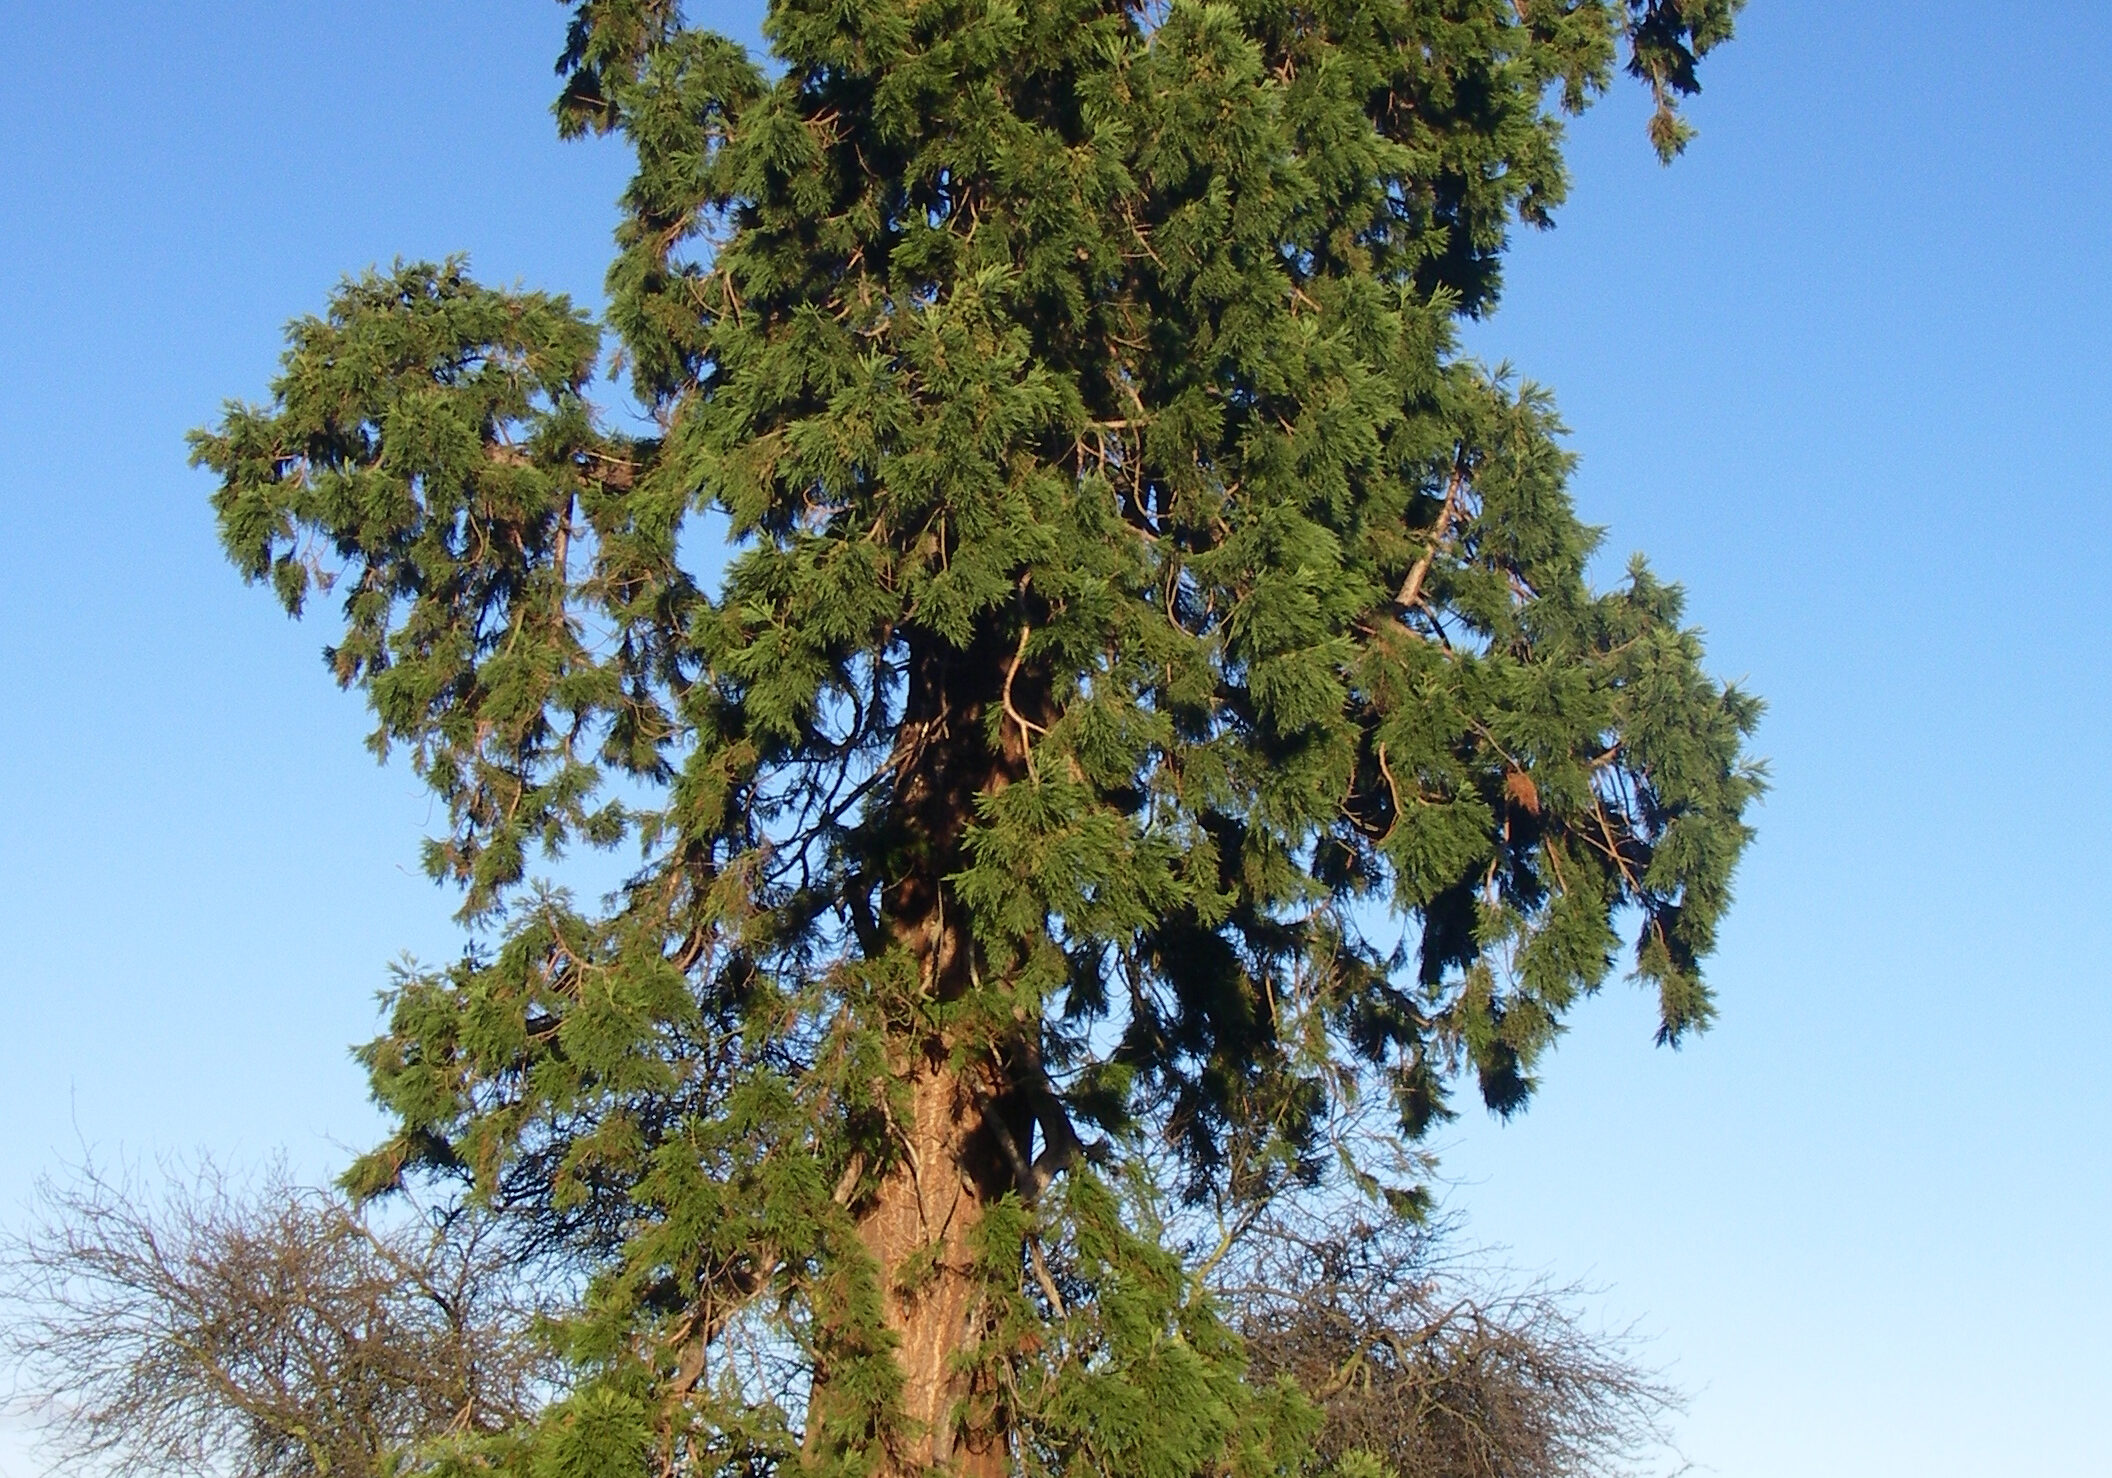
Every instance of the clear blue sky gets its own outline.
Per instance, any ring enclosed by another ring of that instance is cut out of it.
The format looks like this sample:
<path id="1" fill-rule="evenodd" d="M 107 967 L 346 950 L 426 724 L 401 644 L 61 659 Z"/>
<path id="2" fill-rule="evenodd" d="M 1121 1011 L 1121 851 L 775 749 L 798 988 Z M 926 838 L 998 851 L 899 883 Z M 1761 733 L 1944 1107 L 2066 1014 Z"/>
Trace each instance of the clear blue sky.
<path id="1" fill-rule="evenodd" d="M 1660 171 L 1626 90 L 1575 130 L 1576 191 L 1556 230 L 1520 241 L 1504 307 L 1471 341 L 1556 389 L 1584 460 L 1576 493 L 1616 562 L 1636 547 L 1688 586 L 1716 668 L 1765 694 L 1775 783 L 1717 965 L 1722 1023 L 1680 1054 L 1651 1049 L 1649 1006 L 1618 980 L 1580 1014 L 1530 1113 L 1506 1127 L 1470 1115 L 1450 1132 L 1451 1203 L 1524 1267 L 1595 1282 L 1696 1399 L 1679 1435 L 1687 1457 L 1726 1478 L 2112 1473 L 2112 1088 L 2108 1088 L 2112 570 L 2112 5 L 1752 0 L 1737 44 L 1710 61 L 1691 155 Z M 366 756 L 363 713 L 320 670 L 321 627 L 295 628 L 224 566 L 181 437 L 228 396 L 262 393 L 288 316 L 315 308 L 338 275 L 380 260 L 468 250 L 480 275 L 597 297 L 622 152 L 555 141 L 546 112 L 563 13 L 535 0 L 0 4 L 0 51 L 14 59 L 0 127 L 0 696 L 7 718 L 0 817 L 0 1217 L 17 1217 L 35 1175 L 86 1143 L 105 1153 L 205 1149 L 239 1160 L 279 1147 L 322 1174 L 375 1129 L 346 1045 L 368 1035 L 389 958 L 450 953 L 449 902 L 417 873 L 427 806 L 410 776 Z M 758 3 L 694 7 L 752 37 Z M 35 1471 L 0 1431 L 0 1476 Z"/>

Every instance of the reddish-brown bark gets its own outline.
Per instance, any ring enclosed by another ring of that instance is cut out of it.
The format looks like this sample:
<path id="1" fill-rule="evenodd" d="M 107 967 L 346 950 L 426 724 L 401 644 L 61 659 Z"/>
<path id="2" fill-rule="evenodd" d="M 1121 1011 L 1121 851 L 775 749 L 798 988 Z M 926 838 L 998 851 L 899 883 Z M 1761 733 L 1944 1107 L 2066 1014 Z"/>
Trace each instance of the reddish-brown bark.
<path id="1" fill-rule="evenodd" d="M 891 1167 L 859 1214 L 859 1235 L 881 1271 L 886 1322 L 896 1338 L 911 1436 L 892 1456 L 884 1478 L 911 1478 L 937 1468 L 953 1478 L 1001 1478 L 1010 1470 L 1001 1408 L 978 1391 L 971 1358 L 982 1317 L 979 1231 L 989 1206 L 1018 1185 L 1018 1171 L 1004 1147 L 1017 1144 L 1024 1123 L 995 1133 L 996 1116 L 1019 1117 L 996 1057 L 988 1050 L 920 1033 L 901 1042 L 894 1058 L 907 1087 L 908 1121 L 896 1123 Z M 934 1001 L 956 1001 L 976 984 L 975 946 L 964 913 L 944 879 L 965 865 L 963 846 L 978 795 L 1000 790 L 1026 773 L 1026 730 L 1007 718 L 992 744 L 987 719 L 1027 701 L 1038 713 L 1046 691 L 1019 671 L 1019 647 L 992 631 L 962 652 L 935 641 L 912 645 L 905 708 L 895 754 L 891 881 L 882 894 L 885 937 L 919 963 L 920 991 Z"/>
<path id="2" fill-rule="evenodd" d="M 974 1401 L 973 1376 L 960 1358 L 974 1346 L 981 1315 L 976 1237 L 987 1206 L 1010 1185 L 1010 1171 L 996 1151 L 984 1118 L 986 1099 L 934 1053 L 911 1069 L 912 1123 L 902 1126 L 903 1155 L 860 1218 L 860 1234 L 885 1276 L 885 1308 L 903 1375 L 903 1404 L 914 1434 L 889 1476 L 920 1474 L 928 1464 L 964 1478 L 1002 1478 L 1007 1471 L 1005 1434 L 993 1418 L 989 1403 Z"/>

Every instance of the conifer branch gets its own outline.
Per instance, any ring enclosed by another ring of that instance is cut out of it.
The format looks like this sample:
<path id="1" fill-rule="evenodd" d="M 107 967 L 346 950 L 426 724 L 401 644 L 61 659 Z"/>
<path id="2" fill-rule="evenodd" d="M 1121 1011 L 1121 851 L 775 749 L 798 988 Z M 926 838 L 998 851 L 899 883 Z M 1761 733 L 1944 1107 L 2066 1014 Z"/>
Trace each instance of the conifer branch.
<path id="1" fill-rule="evenodd" d="M 1411 569 L 1396 597 L 1396 604 L 1404 610 L 1414 609 L 1421 601 L 1422 588 L 1435 556 L 1443 545 L 1457 513 L 1467 474 L 1467 459 L 1463 448 L 1457 457 L 1447 483 L 1438 519 L 1434 525 L 1429 546 Z"/>

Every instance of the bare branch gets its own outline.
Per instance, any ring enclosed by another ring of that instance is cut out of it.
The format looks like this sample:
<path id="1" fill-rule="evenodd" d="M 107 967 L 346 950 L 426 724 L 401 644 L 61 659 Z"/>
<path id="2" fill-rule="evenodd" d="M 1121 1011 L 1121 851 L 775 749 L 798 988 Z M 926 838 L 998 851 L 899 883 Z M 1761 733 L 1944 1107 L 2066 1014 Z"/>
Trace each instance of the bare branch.
<path id="1" fill-rule="evenodd" d="M 1664 1441 L 1664 1421 L 1680 1407 L 1679 1394 L 1637 1362 L 1631 1337 L 1588 1327 L 1578 1312 L 1582 1289 L 1505 1281 L 1480 1260 L 1452 1258 L 1443 1247 L 1444 1230 L 1392 1220 L 1376 1224 L 1354 1217 L 1294 1221 L 1279 1212 L 1257 1223 L 1217 1274 L 1217 1290 L 1247 1344 L 1252 1380 L 1289 1377 L 1321 1408 L 1325 1419 L 1318 1446 L 1330 1463 L 1362 1451 L 1399 1475 L 1443 1474 L 1455 1478 L 1569 1478 L 1620 1472 Z"/>
<path id="2" fill-rule="evenodd" d="M 454 1433 L 494 1430 L 524 1419 L 549 1392 L 553 1369 L 527 1333 L 534 1311 L 487 1221 L 469 1213 L 377 1223 L 335 1193 L 299 1186 L 276 1164 L 249 1185 L 237 1185 L 209 1162 L 157 1189 L 89 1166 L 39 1187 L 37 1221 L 23 1234 L 0 1240 L 0 1347 L 17 1360 L 20 1390 L 43 1420 L 46 1444 L 64 1459 L 105 1459 L 127 1472 L 161 1474 L 229 1473 L 238 1478 L 370 1478 L 417 1443 Z"/>

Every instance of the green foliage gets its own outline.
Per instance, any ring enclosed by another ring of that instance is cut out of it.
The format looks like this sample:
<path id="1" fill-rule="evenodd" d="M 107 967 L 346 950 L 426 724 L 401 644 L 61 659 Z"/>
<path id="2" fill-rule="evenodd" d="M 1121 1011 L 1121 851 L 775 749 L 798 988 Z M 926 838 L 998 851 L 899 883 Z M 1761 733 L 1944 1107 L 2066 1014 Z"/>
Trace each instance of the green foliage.
<path id="1" fill-rule="evenodd" d="M 1658 151 L 1677 152 L 1696 58 L 1727 37 L 1738 0 L 1168 0 L 775 0 L 770 71 L 663 0 L 590 0 L 573 8 L 559 126 L 624 135 L 638 157 L 609 276 L 609 322 L 654 436 L 609 430 L 585 401 L 600 333 L 562 298 L 481 288 L 454 262 L 367 274 L 295 327 L 273 398 L 196 435 L 231 558 L 297 612 L 318 588 L 344 591 L 345 631 L 328 656 L 449 809 L 429 865 L 460 883 L 482 941 L 452 968 L 402 977 L 365 1063 L 399 1131 L 352 1172 L 370 1195 L 413 1173 L 462 1174 L 594 1276 L 567 1342 L 590 1381 L 515 1449 L 530 1474 L 633 1471 L 656 1449 L 709 1473 L 894 1471 L 905 1436 L 885 1291 L 934 1272 L 875 1261 L 860 1216 L 905 1161 L 904 1053 L 933 1048 L 1068 1173 L 995 1202 L 983 1224 L 983 1322 L 958 1359 L 987 1373 L 965 1426 L 1010 1432 L 1032 1473 L 1293 1472 L 1301 1401 L 1244 1386 L 1239 1354 L 1150 1218 L 1184 1204 L 1224 1213 L 1332 1173 L 1412 1206 L 1398 1151 L 1443 1115 L 1462 1072 L 1499 1113 L 1518 1108 L 1568 1009 L 1611 971 L 1625 927 L 1671 1043 L 1710 1019 L 1702 978 L 1760 777 L 1741 752 L 1759 705 L 1707 677 L 1678 593 L 1637 561 L 1619 589 L 1594 593 L 1552 403 L 1458 356 L 1454 323 L 1493 308 L 1509 230 L 1546 221 L 1565 193 L 1560 124 L 1626 68 L 1654 89 Z M 636 847 L 636 874 L 599 909 L 526 881 L 532 857 L 580 844 Z M 715 592 L 685 564 L 706 516 L 723 517 L 735 550 Z"/>
<path id="2" fill-rule="evenodd" d="M 1337 1467 L 1334 1478 L 1397 1478 L 1376 1457 L 1361 1451 L 1348 1454 Z"/>

